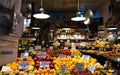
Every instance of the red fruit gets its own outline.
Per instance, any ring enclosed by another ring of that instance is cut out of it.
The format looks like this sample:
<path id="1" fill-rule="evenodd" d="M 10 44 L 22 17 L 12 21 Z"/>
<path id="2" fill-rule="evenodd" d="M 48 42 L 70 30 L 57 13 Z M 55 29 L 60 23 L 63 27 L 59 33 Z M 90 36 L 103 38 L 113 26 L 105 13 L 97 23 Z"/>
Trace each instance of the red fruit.
<path id="1" fill-rule="evenodd" d="M 36 61 L 37 59 L 35 56 L 34 60 Z"/>
<path id="2" fill-rule="evenodd" d="M 37 69 L 39 66 L 39 64 L 36 64 Z"/>
<path id="3" fill-rule="evenodd" d="M 54 68 L 54 66 L 53 65 L 49 65 L 50 68 Z"/>
<path id="4" fill-rule="evenodd" d="M 36 61 L 36 64 L 40 64 L 40 61 Z"/>

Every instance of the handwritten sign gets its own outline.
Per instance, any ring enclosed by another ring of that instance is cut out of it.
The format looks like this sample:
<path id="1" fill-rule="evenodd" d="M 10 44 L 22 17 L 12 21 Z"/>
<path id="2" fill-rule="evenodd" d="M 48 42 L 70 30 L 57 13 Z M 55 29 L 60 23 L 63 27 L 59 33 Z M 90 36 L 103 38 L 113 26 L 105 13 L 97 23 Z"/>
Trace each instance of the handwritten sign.
<path id="1" fill-rule="evenodd" d="M 58 58 L 66 58 L 66 55 L 59 55 Z"/>
<path id="2" fill-rule="evenodd" d="M 76 46 L 72 46 L 70 47 L 76 49 Z"/>
<path id="3" fill-rule="evenodd" d="M 91 47 L 88 46 L 85 48 L 89 49 Z"/>
<path id="4" fill-rule="evenodd" d="M 28 52 L 24 52 L 26 53 L 21 53 L 21 58 L 28 58 L 29 54 Z"/>
<path id="5" fill-rule="evenodd" d="M 68 48 L 69 47 L 64 47 L 64 50 L 67 50 Z"/>
<path id="6" fill-rule="evenodd" d="M 45 61 L 40 61 L 40 68 L 49 67 L 49 62 Z"/>
<path id="7" fill-rule="evenodd" d="M 81 46 L 79 46 L 79 49 L 81 49 Z"/>
<path id="8" fill-rule="evenodd" d="M 39 52 L 37 55 L 40 57 L 45 58 L 46 56 L 46 52 Z"/>
<path id="9" fill-rule="evenodd" d="M 96 48 L 94 47 L 90 47 L 94 50 Z"/>
<path id="10" fill-rule="evenodd" d="M 62 71 L 62 72 L 67 70 L 67 69 L 66 65 L 61 65 L 60 67 L 60 71 Z"/>
<path id="11" fill-rule="evenodd" d="M 4 72 L 12 69 L 8 66 L 2 66 L 2 67 L 1 71 Z"/>
<path id="12" fill-rule="evenodd" d="M 77 70 L 84 70 L 84 64 L 80 63 L 76 63 L 75 68 Z"/>
<path id="13" fill-rule="evenodd" d="M 39 46 L 35 46 L 35 50 L 41 49 L 41 45 L 37 45 Z"/>
<path id="14" fill-rule="evenodd" d="M 53 50 L 53 46 L 51 46 L 48 48 Z"/>
<path id="15" fill-rule="evenodd" d="M 44 47 L 41 49 L 44 51 L 47 49 Z"/>
<path id="16" fill-rule="evenodd" d="M 21 61 L 19 64 L 19 69 L 28 69 L 29 67 L 29 62 L 27 61 Z"/>
<path id="17" fill-rule="evenodd" d="M 88 68 L 89 71 L 94 72 L 95 68 L 95 66 L 94 65 L 90 65 Z"/>
<path id="18" fill-rule="evenodd" d="M 90 56 L 88 55 L 82 55 L 82 58 L 86 60 L 89 60 Z"/>

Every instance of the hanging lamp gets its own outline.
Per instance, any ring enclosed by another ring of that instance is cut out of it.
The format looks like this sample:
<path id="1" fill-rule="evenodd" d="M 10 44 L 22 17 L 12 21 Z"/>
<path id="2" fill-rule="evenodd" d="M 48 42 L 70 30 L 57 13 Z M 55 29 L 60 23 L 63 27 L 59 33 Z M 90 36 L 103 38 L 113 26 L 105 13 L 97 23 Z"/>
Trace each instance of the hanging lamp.
<path id="1" fill-rule="evenodd" d="M 81 14 L 79 8 L 79 0 L 78 1 L 78 10 L 75 17 L 71 18 L 72 21 L 83 21 L 87 19 L 82 15 Z"/>
<path id="2" fill-rule="evenodd" d="M 38 19 L 46 19 L 50 17 L 49 15 L 44 13 L 44 10 L 42 6 L 42 0 L 41 1 L 41 5 L 40 12 L 33 15 L 33 17 L 37 18 Z"/>
<path id="3" fill-rule="evenodd" d="M 40 29 L 39 25 L 38 27 L 37 24 L 35 24 L 35 25 L 31 27 L 31 29 L 38 30 Z"/>
<path id="4" fill-rule="evenodd" d="M 113 25 L 111 25 L 106 29 L 109 30 L 117 30 L 117 27 Z"/>

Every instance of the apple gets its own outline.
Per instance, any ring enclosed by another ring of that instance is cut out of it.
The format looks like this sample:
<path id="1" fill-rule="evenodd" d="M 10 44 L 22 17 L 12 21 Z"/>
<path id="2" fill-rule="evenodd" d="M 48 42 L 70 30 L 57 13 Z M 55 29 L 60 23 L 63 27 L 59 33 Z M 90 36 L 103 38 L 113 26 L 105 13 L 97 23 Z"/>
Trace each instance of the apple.
<path id="1" fill-rule="evenodd" d="M 36 64 L 40 64 L 40 61 L 36 61 Z"/>
<path id="2" fill-rule="evenodd" d="M 35 57 L 34 59 L 36 62 L 37 58 L 37 57 Z"/>

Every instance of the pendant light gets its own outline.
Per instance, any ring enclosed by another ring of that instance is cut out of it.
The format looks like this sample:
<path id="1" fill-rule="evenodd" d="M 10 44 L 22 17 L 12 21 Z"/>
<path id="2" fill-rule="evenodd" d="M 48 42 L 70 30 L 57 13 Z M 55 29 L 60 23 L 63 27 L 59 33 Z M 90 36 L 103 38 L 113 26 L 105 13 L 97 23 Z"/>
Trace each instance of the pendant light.
<path id="1" fill-rule="evenodd" d="M 35 25 L 30 28 L 34 30 L 39 30 L 40 29 L 39 25 L 38 27 L 36 23 Z"/>
<path id="2" fill-rule="evenodd" d="M 78 1 L 78 10 L 75 17 L 71 18 L 72 21 L 83 21 L 87 19 L 82 15 L 81 14 L 79 8 L 79 0 Z"/>
<path id="3" fill-rule="evenodd" d="M 44 13 L 44 10 L 42 6 L 42 0 L 41 1 L 41 5 L 40 12 L 33 15 L 33 17 L 37 18 L 38 19 L 46 19 L 50 17 L 49 15 Z"/>
<path id="4" fill-rule="evenodd" d="M 106 29 L 111 30 L 117 30 L 117 27 L 113 25 L 110 26 Z"/>
<path id="5" fill-rule="evenodd" d="M 106 32 L 102 29 L 98 30 L 98 33 L 104 33 Z"/>

